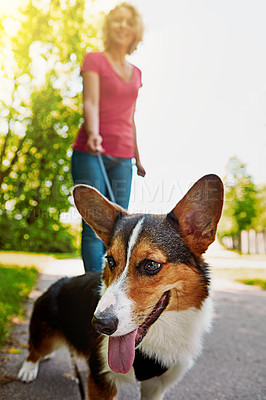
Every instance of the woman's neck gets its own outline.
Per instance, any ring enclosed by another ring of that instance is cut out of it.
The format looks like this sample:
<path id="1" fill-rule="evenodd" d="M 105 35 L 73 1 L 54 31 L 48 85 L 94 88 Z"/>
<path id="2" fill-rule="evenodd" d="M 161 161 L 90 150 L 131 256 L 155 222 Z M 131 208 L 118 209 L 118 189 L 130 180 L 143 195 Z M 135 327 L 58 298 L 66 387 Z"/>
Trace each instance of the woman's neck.
<path id="1" fill-rule="evenodd" d="M 121 63 L 121 64 L 125 63 L 125 58 L 126 54 L 125 50 L 120 48 L 115 48 L 113 47 L 109 49 L 106 52 L 113 61 L 117 63 Z"/>

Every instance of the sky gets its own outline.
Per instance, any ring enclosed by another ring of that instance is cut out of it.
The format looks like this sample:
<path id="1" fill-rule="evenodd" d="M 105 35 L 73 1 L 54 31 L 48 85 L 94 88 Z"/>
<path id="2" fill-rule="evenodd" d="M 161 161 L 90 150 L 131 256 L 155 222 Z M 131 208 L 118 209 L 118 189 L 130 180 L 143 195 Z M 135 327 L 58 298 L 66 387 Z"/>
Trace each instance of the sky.
<path id="1" fill-rule="evenodd" d="M 193 183 L 205 174 L 215 173 L 224 178 L 226 171 L 226 166 L 230 157 L 236 156 L 247 165 L 247 170 L 256 184 L 266 183 L 266 26 L 265 22 L 266 8 L 266 0 L 133 0 L 132 2 L 139 10 L 145 22 L 145 30 L 144 41 L 130 58 L 131 62 L 138 66 L 142 71 L 143 86 L 140 91 L 136 111 L 136 120 L 139 148 L 142 162 L 147 172 L 145 179 L 134 175 L 130 208 L 134 212 L 168 212 Z M 102 10 L 107 11 L 120 2 L 115 0 L 95 0 L 92 14 Z"/>

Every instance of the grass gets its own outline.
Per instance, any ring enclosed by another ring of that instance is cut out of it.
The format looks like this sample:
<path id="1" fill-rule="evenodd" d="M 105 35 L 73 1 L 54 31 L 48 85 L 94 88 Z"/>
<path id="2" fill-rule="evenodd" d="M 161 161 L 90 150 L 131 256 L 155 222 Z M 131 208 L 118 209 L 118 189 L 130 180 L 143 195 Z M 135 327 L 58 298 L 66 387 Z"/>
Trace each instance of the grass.
<path id="1" fill-rule="evenodd" d="M 36 268 L 32 267 L 6 266 L 0 265 L 0 347 L 5 344 L 11 326 L 12 320 L 15 316 L 22 318 L 23 316 L 23 302 L 28 296 L 35 284 L 38 272 Z"/>
<path id="2" fill-rule="evenodd" d="M 246 279 L 241 280 L 240 278 L 239 282 L 249 285 L 253 285 L 257 286 L 262 289 L 265 290 L 266 290 L 266 280 L 258 279 L 244 280 Z"/>
<path id="3" fill-rule="evenodd" d="M 239 282 L 250 285 L 254 285 L 259 287 L 262 289 L 266 290 L 266 269 L 258 268 L 217 268 L 213 270 L 214 278 L 226 279 Z"/>
<path id="4" fill-rule="evenodd" d="M 54 258 L 59 259 L 68 259 L 80 257 L 80 251 L 75 252 L 77 253 L 54 253 L 50 254 L 50 253 L 47 255 L 52 255 Z"/>

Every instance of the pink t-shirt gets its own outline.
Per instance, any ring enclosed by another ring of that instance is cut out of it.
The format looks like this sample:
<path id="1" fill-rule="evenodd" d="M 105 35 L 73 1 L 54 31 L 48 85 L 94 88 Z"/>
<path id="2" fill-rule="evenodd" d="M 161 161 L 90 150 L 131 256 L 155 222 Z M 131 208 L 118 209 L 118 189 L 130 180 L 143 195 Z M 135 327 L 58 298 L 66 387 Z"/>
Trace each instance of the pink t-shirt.
<path id="1" fill-rule="evenodd" d="M 133 116 L 139 88 L 142 86 L 141 79 L 141 72 L 137 67 L 133 66 L 133 71 L 131 80 L 127 82 L 114 71 L 104 54 L 100 52 L 93 52 L 85 55 L 81 71 L 94 71 L 100 76 L 100 121 L 99 132 L 103 139 L 102 145 L 106 154 L 116 157 L 131 158 L 135 156 L 134 151 L 133 128 Z M 87 135 L 83 124 L 73 144 L 73 149 L 84 152 L 88 152 L 87 145 Z"/>

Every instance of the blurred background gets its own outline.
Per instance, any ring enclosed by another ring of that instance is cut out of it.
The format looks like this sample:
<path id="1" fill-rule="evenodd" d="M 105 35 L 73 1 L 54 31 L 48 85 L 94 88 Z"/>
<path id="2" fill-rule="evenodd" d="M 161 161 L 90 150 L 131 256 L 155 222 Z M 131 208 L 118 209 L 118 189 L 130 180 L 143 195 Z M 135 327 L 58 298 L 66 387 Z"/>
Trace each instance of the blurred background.
<path id="1" fill-rule="evenodd" d="M 136 121 L 141 158 L 147 172 L 145 179 L 134 176 L 130 206 L 132 212 L 166 213 L 171 209 L 195 181 L 205 174 L 216 173 L 223 179 L 226 186 L 226 201 L 222 220 L 219 227 L 219 238 L 228 247 L 248 253 L 266 253 L 266 72 L 265 24 L 266 4 L 264 0 L 165 0 L 133 0 L 145 20 L 144 41 L 129 59 L 142 70 L 143 84 L 137 104 Z M 0 55 L 0 246 L 0 250 L 78 254 L 80 235 L 80 219 L 74 208 L 71 193 L 72 184 L 70 172 L 71 145 L 82 120 L 82 82 L 79 72 L 84 53 L 102 49 L 101 26 L 104 14 L 120 2 L 113 0 L 1 0 Z"/>

